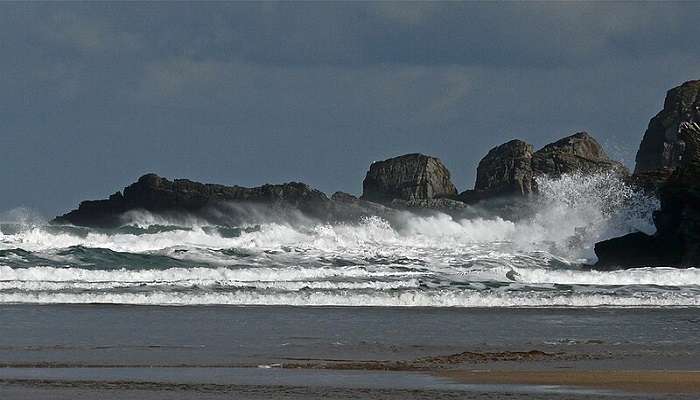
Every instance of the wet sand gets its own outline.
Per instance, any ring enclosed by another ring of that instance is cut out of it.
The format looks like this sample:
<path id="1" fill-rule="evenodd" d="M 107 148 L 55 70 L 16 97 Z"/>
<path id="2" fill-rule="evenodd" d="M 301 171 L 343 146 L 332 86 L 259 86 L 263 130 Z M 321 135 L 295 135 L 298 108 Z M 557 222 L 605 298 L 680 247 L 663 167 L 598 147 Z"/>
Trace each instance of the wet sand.
<path id="1" fill-rule="evenodd" d="M 700 397 L 700 322 L 697 309 L 440 309 L 267 307 L 177 307 L 87 306 L 12 306 L 0 306 L 0 399 L 224 399 L 424 399 L 619 399 L 696 399 Z"/>
<path id="2" fill-rule="evenodd" d="M 675 393 L 700 395 L 700 371 L 657 371 L 653 370 L 635 371 L 581 371 L 577 370 L 565 371 L 480 371 L 451 370 L 436 372 L 436 375 L 449 378 L 462 383 L 481 384 L 524 385 L 551 385 L 570 386 L 617 390 L 635 393 L 648 393 L 671 394 Z"/>

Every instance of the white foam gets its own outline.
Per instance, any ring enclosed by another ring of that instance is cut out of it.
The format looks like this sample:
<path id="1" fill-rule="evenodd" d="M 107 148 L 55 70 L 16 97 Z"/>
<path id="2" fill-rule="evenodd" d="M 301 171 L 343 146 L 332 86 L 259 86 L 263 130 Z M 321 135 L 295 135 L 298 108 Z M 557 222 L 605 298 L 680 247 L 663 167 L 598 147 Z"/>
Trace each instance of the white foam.
<path id="1" fill-rule="evenodd" d="M 623 297 L 612 294 L 579 294 L 571 295 L 551 294 L 543 292 L 516 293 L 449 291 L 406 291 L 397 293 L 377 292 L 373 293 L 319 292 L 296 292 L 274 293 L 247 291 L 228 293 L 211 293 L 187 294 L 172 292 L 126 293 L 86 293 L 82 294 L 37 292 L 23 293 L 0 293 L 0 303 L 28 303 L 51 304 L 63 303 L 80 304 L 91 303 L 149 305 L 282 305 L 305 306 L 430 307 L 630 307 L 700 306 L 700 298 L 696 295 L 681 292 L 647 293 L 639 296 Z"/>
<path id="2" fill-rule="evenodd" d="M 309 290 L 380 290 L 414 289 L 419 287 L 419 281 L 415 279 L 392 281 L 337 282 L 333 281 L 248 281 L 197 279 L 188 279 L 180 281 L 145 281 L 141 282 L 129 281 L 45 281 L 0 281 L 0 290 L 11 291 L 50 291 L 54 292 L 76 290 L 102 290 L 139 288 L 140 290 L 166 288 L 188 289 L 205 288 L 212 285 L 218 288 L 241 288 L 267 290 L 294 291 Z"/>
<path id="3" fill-rule="evenodd" d="M 302 282 L 312 280 L 322 280 L 331 278 L 356 281 L 360 279 L 368 281 L 376 279 L 391 278 L 413 279 L 417 277 L 437 276 L 447 280 L 460 282 L 479 281 L 498 281 L 509 282 L 505 274 L 512 270 L 516 272 L 516 282 L 524 284 L 563 284 L 608 286 L 631 285 L 681 286 L 700 286 L 700 268 L 681 269 L 669 268 L 643 268 L 610 272 L 529 268 L 490 267 L 486 268 L 473 267 L 444 269 L 439 272 L 433 269 L 423 270 L 407 270 L 402 265 L 385 265 L 380 267 L 349 266 L 343 267 L 301 267 L 297 266 L 244 268 L 179 268 L 136 270 L 121 269 L 111 270 L 96 270 L 77 268 L 36 267 L 22 268 L 13 268 L 6 266 L 0 266 L 0 282 L 110 282 L 134 284 L 156 282 L 162 284 L 188 282 L 196 283 L 255 282 Z"/>
<path id="4" fill-rule="evenodd" d="M 143 234 L 110 233 L 84 229 L 80 235 L 29 224 L 16 234 L 0 234 L 0 249 L 22 248 L 49 265 L 24 268 L 14 268 L 27 262 L 10 253 L 0 260 L 0 286 L 0 302 L 109 302 L 135 304 L 241 304 L 443 306 L 483 307 L 490 306 L 641 306 L 698 305 L 699 269 L 650 268 L 611 272 L 581 271 L 581 260 L 594 261 L 592 245 L 600 240 L 637 230 L 653 233 L 651 214 L 658 202 L 634 191 L 613 174 L 569 175 L 556 179 L 538 179 L 541 194 L 537 199 L 535 213 L 516 222 L 495 218 L 455 219 L 439 212 L 426 216 L 403 211 L 390 222 L 374 216 L 353 224 L 324 224 L 296 215 L 286 220 L 254 208 L 242 210 L 262 221 L 258 230 L 244 231 L 237 237 L 224 237 L 194 218 L 176 221 L 190 228 Z M 168 266 L 168 258 L 157 257 L 160 268 L 146 269 L 137 263 L 140 258 L 89 251 L 95 248 L 142 255 L 160 255 L 177 260 Z M 174 221 L 134 211 L 125 217 L 136 226 L 168 225 Z M 113 267 L 123 261 L 128 268 L 109 269 L 99 261 L 105 256 Z M 71 246 L 83 246 L 87 251 L 65 251 Z M 557 289 L 557 285 L 573 285 L 574 289 Z M 618 291 L 617 286 L 638 288 Z"/>
<path id="5" fill-rule="evenodd" d="M 514 240 L 519 245 L 529 248 L 536 248 L 539 243 L 551 243 L 555 245 L 548 249 L 572 260 L 583 258 L 590 262 L 595 261 L 593 244 L 599 241 L 637 231 L 653 234 L 655 230 L 652 217 L 653 211 L 658 208 L 658 200 L 636 191 L 613 172 L 597 174 L 567 174 L 555 180 L 540 176 L 537 180 L 540 195 L 536 201 L 538 212 L 530 219 L 518 225 Z"/>
<path id="6" fill-rule="evenodd" d="M 337 277 L 348 279 L 370 279 L 386 277 L 408 277 L 422 274 L 418 272 L 406 271 L 393 271 L 389 269 L 371 270 L 359 267 L 334 267 L 308 268 L 292 266 L 273 268 L 180 268 L 137 270 L 120 269 L 116 270 L 95 270 L 76 268 L 37 267 L 23 268 L 13 268 L 5 266 L 0 266 L 0 281 L 36 281 L 59 282 L 124 282 L 133 283 L 156 282 L 163 283 L 170 282 L 174 283 L 193 280 L 208 281 L 232 281 L 249 282 L 262 281 L 266 282 L 316 280 Z"/>
<path id="7" fill-rule="evenodd" d="M 593 260 L 592 245 L 597 241 L 640 229 L 647 232 L 653 231 L 650 214 L 657 205 L 656 201 L 636 193 L 617 177 L 608 174 L 590 176 L 578 175 L 565 176 L 556 180 L 540 179 L 539 211 L 532 217 L 516 223 L 498 218 L 488 219 L 480 218 L 455 220 L 448 215 L 418 216 L 407 212 L 400 214 L 395 227 L 378 217 L 368 218 L 357 224 L 321 224 L 310 221 L 302 224 L 279 222 L 261 224 L 259 231 L 243 232 L 240 237 L 228 238 L 206 229 L 192 221 L 191 230 L 179 230 L 147 234 L 111 234 L 92 232 L 83 237 L 67 233 L 50 233 L 43 229 L 34 227 L 14 235 L 3 235 L 0 246 L 7 248 L 19 247 L 27 251 L 42 252 L 76 246 L 109 249 L 113 251 L 139 253 L 161 251 L 170 248 L 186 248 L 199 249 L 234 248 L 253 250 L 265 250 L 293 247 L 309 251 L 318 256 L 345 254 L 403 254 L 407 257 L 433 252 L 439 257 L 441 252 L 453 250 L 452 254 L 467 253 L 475 246 L 489 244 L 501 246 L 507 242 L 511 247 L 505 251 L 512 253 L 544 250 L 575 262 L 581 258 Z M 145 215 L 135 224 L 146 226 L 153 222 L 165 223 L 166 221 Z M 141 214 L 132 213 L 132 219 Z"/>
<path id="8" fill-rule="evenodd" d="M 579 285 L 596 285 L 600 286 L 613 285 L 644 285 L 667 286 L 700 286 L 700 269 L 696 268 L 681 269 L 671 268 L 643 268 L 608 272 L 540 269 L 526 269 L 520 268 L 515 270 L 518 274 L 518 281 L 532 284 L 545 283 Z"/>

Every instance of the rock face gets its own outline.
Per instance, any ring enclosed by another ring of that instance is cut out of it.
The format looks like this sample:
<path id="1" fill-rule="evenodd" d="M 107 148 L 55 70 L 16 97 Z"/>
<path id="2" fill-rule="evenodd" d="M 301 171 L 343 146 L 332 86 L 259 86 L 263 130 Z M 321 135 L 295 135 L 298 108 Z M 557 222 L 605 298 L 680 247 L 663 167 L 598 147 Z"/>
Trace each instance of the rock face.
<path id="1" fill-rule="evenodd" d="M 526 195 L 532 193 L 533 172 L 531 167 L 531 163 L 534 150 L 531 144 L 515 139 L 494 148 L 479 162 L 474 191 L 486 191 L 496 195 L 500 194 L 511 195 Z"/>
<path id="2" fill-rule="evenodd" d="M 661 168 L 661 169 L 639 172 L 635 172 L 630 180 L 637 188 L 641 189 L 649 195 L 658 197 L 659 192 L 663 186 L 673 174 L 674 169 L 666 168 Z"/>
<path id="3" fill-rule="evenodd" d="M 600 144 L 587 132 L 580 132 L 547 145 L 533 154 L 532 159 L 532 168 L 534 176 L 543 175 L 557 177 L 563 174 L 577 172 L 590 173 L 612 171 L 624 175 L 630 175 L 622 163 L 610 160 Z"/>
<path id="4" fill-rule="evenodd" d="M 700 80 L 693 80 L 685 83 L 668 91 L 664 103 L 663 109 L 655 116 L 650 121 L 636 156 L 635 176 L 646 172 L 667 169 L 673 170 L 677 167 L 681 156 L 684 152 L 684 142 L 679 136 L 679 129 L 682 122 L 693 122 L 700 123 Z"/>
<path id="5" fill-rule="evenodd" d="M 524 197 L 537 192 L 536 177 L 544 175 L 557 177 L 563 174 L 576 172 L 589 173 L 612 171 L 626 177 L 629 173 L 622 163 L 610 160 L 598 142 L 588 133 L 580 132 L 550 144 L 535 152 L 530 144 L 519 140 L 513 140 L 492 149 L 481 161 L 477 169 L 477 177 L 474 190 L 467 190 L 459 195 L 458 199 L 466 203 L 473 203 L 498 197 Z"/>
<path id="6" fill-rule="evenodd" d="M 363 194 L 361 199 L 384 204 L 390 204 L 394 199 L 403 200 L 408 202 L 434 199 L 435 198 L 456 196 L 457 192 L 450 179 L 450 173 L 439 159 L 421 154 L 408 154 L 386 160 L 372 163 L 363 182 Z"/>
<path id="7" fill-rule="evenodd" d="M 680 163 L 669 180 L 662 188 L 660 194 L 661 207 L 654 216 L 657 228 L 658 236 L 663 237 L 677 239 L 682 247 L 680 263 L 683 266 L 693 265 L 700 266 L 700 125 L 696 123 L 682 122 L 679 128 L 679 137 L 685 144 L 685 149 Z"/>
<path id="8" fill-rule="evenodd" d="M 123 193 L 117 192 L 105 200 L 85 201 L 80 204 L 79 208 L 54 219 L 52 223 L 100 227 L 110 227 L 119 225 L 121 214 L 133 210 L 144 210 L 155 213 L 181 213 L 204 214 L 209 207 L 215 207 L 227 202 L 233 202 L 293 207 L 306 214 L 313 216 L 325 216 L 331 208 L 331 202 L 325 194 L 302 183 L 293 182 L 279 185 L 265 185 L 253 188 L 200 183 L 182 179 L 171 181 L 153 174 L 148 174 L 143 176 L 135 183 L 125 188 Z"/>
<path id="9" fill-rule="evenodd" d="M 532 155 L 532 171 L 535 176 L 544 175 L 555 177 L 574 172 L 591 173 L 612 171 L 625 176 L 629 175 L 629 171 L 621 163 L 611 160 L 597 141 L 586 132 L 579 132 L 547 145 Z"/>
<path id="10" fill-rule="evenodd" d="M 679 264 L 680 260 L 678 255 L 682 251 L 677 241 L 647 235 L 641 232 L 635 232 L 624 236 L 596 243 L 594 249 L 599 261 L 595 264 L 594 269 L 599 270 L 611 270 L 650 266 L 675 266 Z"/>
<path id="11" fill-rule="evenodd" d="M 462 210 L 468 206 L 464 202 L 448 198 L 435 198 L 433 199 L 412 200 L 408 201 L 400 199 L 394 199 L 389 205 L 394 208 L 399 209 L 422 209 L 435 210 L 450 214 Z"/>
<path id="12" fill-rule="evenodd" d="M 338 202 L 352 204 L 362 201 L 353 195 L 345 192 L 340 191 L 336 191 L 331 197 L 332 200 Z"/>
<path id="13" fill-rule="evenodd" d="M 635 233 L 601 242 L 595 245 L 595 251 L 599 259 L 596 269 L 623 268 L 645 266 L 675 266 L 679 267 L 700 266 L 700 124 L 684 122 L 679 125 L 678 138 L 684 142 L 684 152 L 676 165 L 675 171 L 659 190 L 661 205 L 659 210 L 653 215 L 657 231 L 652 237 L 641 233 Z"/>
<path id="14" fill-rule="evenodd" d="M 331 197 L 333 203 L 332 208 L 333 214 L 337 217 L 334 219 L 349 220 L 356 220 L 364 216 L 371 216 L 369 215 L 379 216 L 386 218 L 390 217 L 394 210 L 377 203 L 372 202 L 360 199 L 355 196 L 354 195 L 339 191 L 334 193 Z"/>

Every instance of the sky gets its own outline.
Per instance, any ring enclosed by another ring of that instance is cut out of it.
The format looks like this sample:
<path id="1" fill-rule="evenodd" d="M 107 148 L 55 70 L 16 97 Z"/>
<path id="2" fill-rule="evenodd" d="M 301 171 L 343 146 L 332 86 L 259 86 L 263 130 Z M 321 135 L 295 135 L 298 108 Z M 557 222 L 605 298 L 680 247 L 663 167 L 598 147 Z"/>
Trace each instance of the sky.
<path id="1" fill-rule="evenodd" d="M 67 211 L 86 199 L 104 198 L 151 171 L 166 177 L 245 186 L 301 180 L 329 194 L 337 190 L 359 194 L 370 162 L 416 151 L 438 157 L 446 164 L 459 191 L 472 187 L 478 162 L 492 147 L 517 137 L 538 147 L 578 131 L 588 131 L 602 143 L 609 155 L 633 167 L 635 153 L 650 118 L 662 108 L 665 91 L 685 81 L 700 78 L 700 2 L 560 3 L 437 2 L 171 3 L 2 3 L 0 14 L 0 211 L 24 206 L 50 216 Z"/>

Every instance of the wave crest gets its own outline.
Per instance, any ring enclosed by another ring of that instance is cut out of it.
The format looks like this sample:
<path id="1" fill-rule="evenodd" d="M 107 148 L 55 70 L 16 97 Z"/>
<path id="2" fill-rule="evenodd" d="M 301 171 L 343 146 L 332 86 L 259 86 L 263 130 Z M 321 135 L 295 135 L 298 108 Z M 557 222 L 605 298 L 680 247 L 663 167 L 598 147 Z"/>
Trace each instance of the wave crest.
<path id="1" fill-rule="evenodd" d="M 130 225 L 114 230 L 106 230 L 26 224 L 0 225 L 0 302 L 106 302 L 136 304 L 239 304 L 430 306 L 484 307 L 489 306 L 697 306 L 700 301 L 700 269 L 651 268 L 611 272 L 586 271 L 581 264 L 595 260 L 592 249 L 594 242 L 636 230 L 653 232 L 652 213 L 659 202 L 633 190 L 624 180 L 614 174 L 572 175 L 554 179 L 538 178 L 540 195 L 528 205 L 533 207 L 512 220 L 481 214 L 474 210 L 461 218 L 435 212 L 420 215 L 406 211 L 393 214 L 389 220 L 371 216 L 352 223 L 329 224 L 296 217 L 287 219 L 265 214 L 266 222 L 237 228 L 204 225 L 201 221 L 188 219 L 172 220 L 137 212 L 129 214 Z"/>

